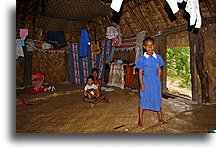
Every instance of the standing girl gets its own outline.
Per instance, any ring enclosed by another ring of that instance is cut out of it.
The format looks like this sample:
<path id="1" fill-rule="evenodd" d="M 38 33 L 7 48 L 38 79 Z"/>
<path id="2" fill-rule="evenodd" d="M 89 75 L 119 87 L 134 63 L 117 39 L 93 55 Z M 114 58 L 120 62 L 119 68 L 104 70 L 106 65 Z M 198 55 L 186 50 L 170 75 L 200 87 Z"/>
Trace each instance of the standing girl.
<path id="1" fill-rule="evenodd" d="M 160 82 L 161 78 L 161 68 L 164 64 L 162 57 L 154 52 L 154 42 L 153 38 L 149 37 L 148 37 L 143 40 L 143 46 L 146 51 L 143 56 L 140 56 L 135 67 L 139 69 L 140 94 L 139 115 L 138 126 L 142 127 L 143 125 L 143 111 L 145 110 L 149 110 L 156 111 L 158 116 L 159 122 L 165 124 L 168 122 L 162 119 L 162 108 L 161 104 L 162 101 L 161 86 Z"/>

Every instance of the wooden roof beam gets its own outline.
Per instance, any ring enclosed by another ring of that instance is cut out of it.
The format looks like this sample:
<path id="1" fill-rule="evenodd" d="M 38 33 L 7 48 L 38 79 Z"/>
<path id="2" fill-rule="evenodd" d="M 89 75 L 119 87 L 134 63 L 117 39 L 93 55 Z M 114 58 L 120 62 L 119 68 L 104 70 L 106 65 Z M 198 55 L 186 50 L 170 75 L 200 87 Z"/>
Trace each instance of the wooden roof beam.
<path id="1" fill-rule="evenodd" d="M 184 31 L 188 31 L 188 23 L 186 24 L 184 24 L 170 28 L 164 30 L 163 33 L 163 34 L 167 35 L 174 34 Z M 202 26 L 206 26 L 204 25 L 211 23 L 215 23 L 215 16 L 207 18 L 206 18 L 202 20 L 203 24 L 202 22 Z"/>

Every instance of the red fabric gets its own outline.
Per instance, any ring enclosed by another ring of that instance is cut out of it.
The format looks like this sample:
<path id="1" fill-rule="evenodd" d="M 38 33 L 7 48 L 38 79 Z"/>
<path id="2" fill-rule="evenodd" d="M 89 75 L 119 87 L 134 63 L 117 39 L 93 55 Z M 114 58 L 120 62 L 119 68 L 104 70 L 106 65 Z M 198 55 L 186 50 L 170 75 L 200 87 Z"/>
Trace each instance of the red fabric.
<path id="1" fill-rule="evenodd" d="M 133 76 L 133 72 L 134 66 L 127 66 L 126 69 L 126 73 L 125 82 L 125 86 L 128 87 L 132 87 Z"/>

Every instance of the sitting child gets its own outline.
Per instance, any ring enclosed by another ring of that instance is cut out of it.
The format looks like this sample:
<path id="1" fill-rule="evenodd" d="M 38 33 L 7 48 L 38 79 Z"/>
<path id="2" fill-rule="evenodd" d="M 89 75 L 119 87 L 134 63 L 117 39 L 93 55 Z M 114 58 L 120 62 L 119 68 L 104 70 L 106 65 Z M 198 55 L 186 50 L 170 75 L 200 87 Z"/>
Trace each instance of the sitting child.
<path id="1" fill-rule="evenodd" d="M 94 78 L 94 83 L 98 88 L 99 93 L 101 90 L 102 85 L 102 81 L 99 77 L 99 70 L 97 68 L 93 68 L 95 69 L 92 69 L 91 73 Z M 106 98 L 106 95 L 100 93 L 100 97 L 93 103 L 95 104 L 101 101 L 110 103 L 110 100 Z"/>
<path id="2" fill-rule="evenodd" d="M 98 88 L 94 83 L 94 78 L 93 76 L 89 76 L 87 79 L 87 83 L 84 88 L 84 94 L 85 98 L 84 96 L 84 101 L 90 102 L 94 102 L 96 98 L 100 96 L 100 94 Z"/>

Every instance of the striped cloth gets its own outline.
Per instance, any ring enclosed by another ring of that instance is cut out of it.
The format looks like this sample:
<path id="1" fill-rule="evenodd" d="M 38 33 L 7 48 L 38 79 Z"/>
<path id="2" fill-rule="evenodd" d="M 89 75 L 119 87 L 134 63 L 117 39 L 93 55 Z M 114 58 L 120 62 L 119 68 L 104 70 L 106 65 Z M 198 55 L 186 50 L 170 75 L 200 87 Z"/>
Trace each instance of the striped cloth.
<path id="1" fill-rule="evenodd" d="M 115 47 L 115 51 L 130 51 L 135 50 L 136 42 L 136 38 L 132 38 L 130 39 L 123 39 L 122 41 L 122 45 L 117 47 Z"/>
<path id="2" fill-rule="evenodd" d="M 98 41 L 100 42 L 100 46 L 102 50 L 102 53 L 98 55 L 94 55 L 92 52 L 92 47 L 93 49 L 92 43 L 88 48 L 88 56 L 84 58 L 79 58 L 78 53 L 79 55 L 79 47 L 80 49 L 79 43 L 70 43 L 70 49 L 69 53 L 70 57 L 70 63 L 71 79 L 72 83 L 78 84 L 81 83 L 85 83 L 88 76 L 91 75 L 91 70 L 94 68 L 98 68 L 100 73 L 99 78 L 103 80 L 104 78 L 104 74 L 105 66 L 106 62 L 110 55 L 112 48 L 112 44 L 111 40 L 104 40 L 102 41 Z"/>

